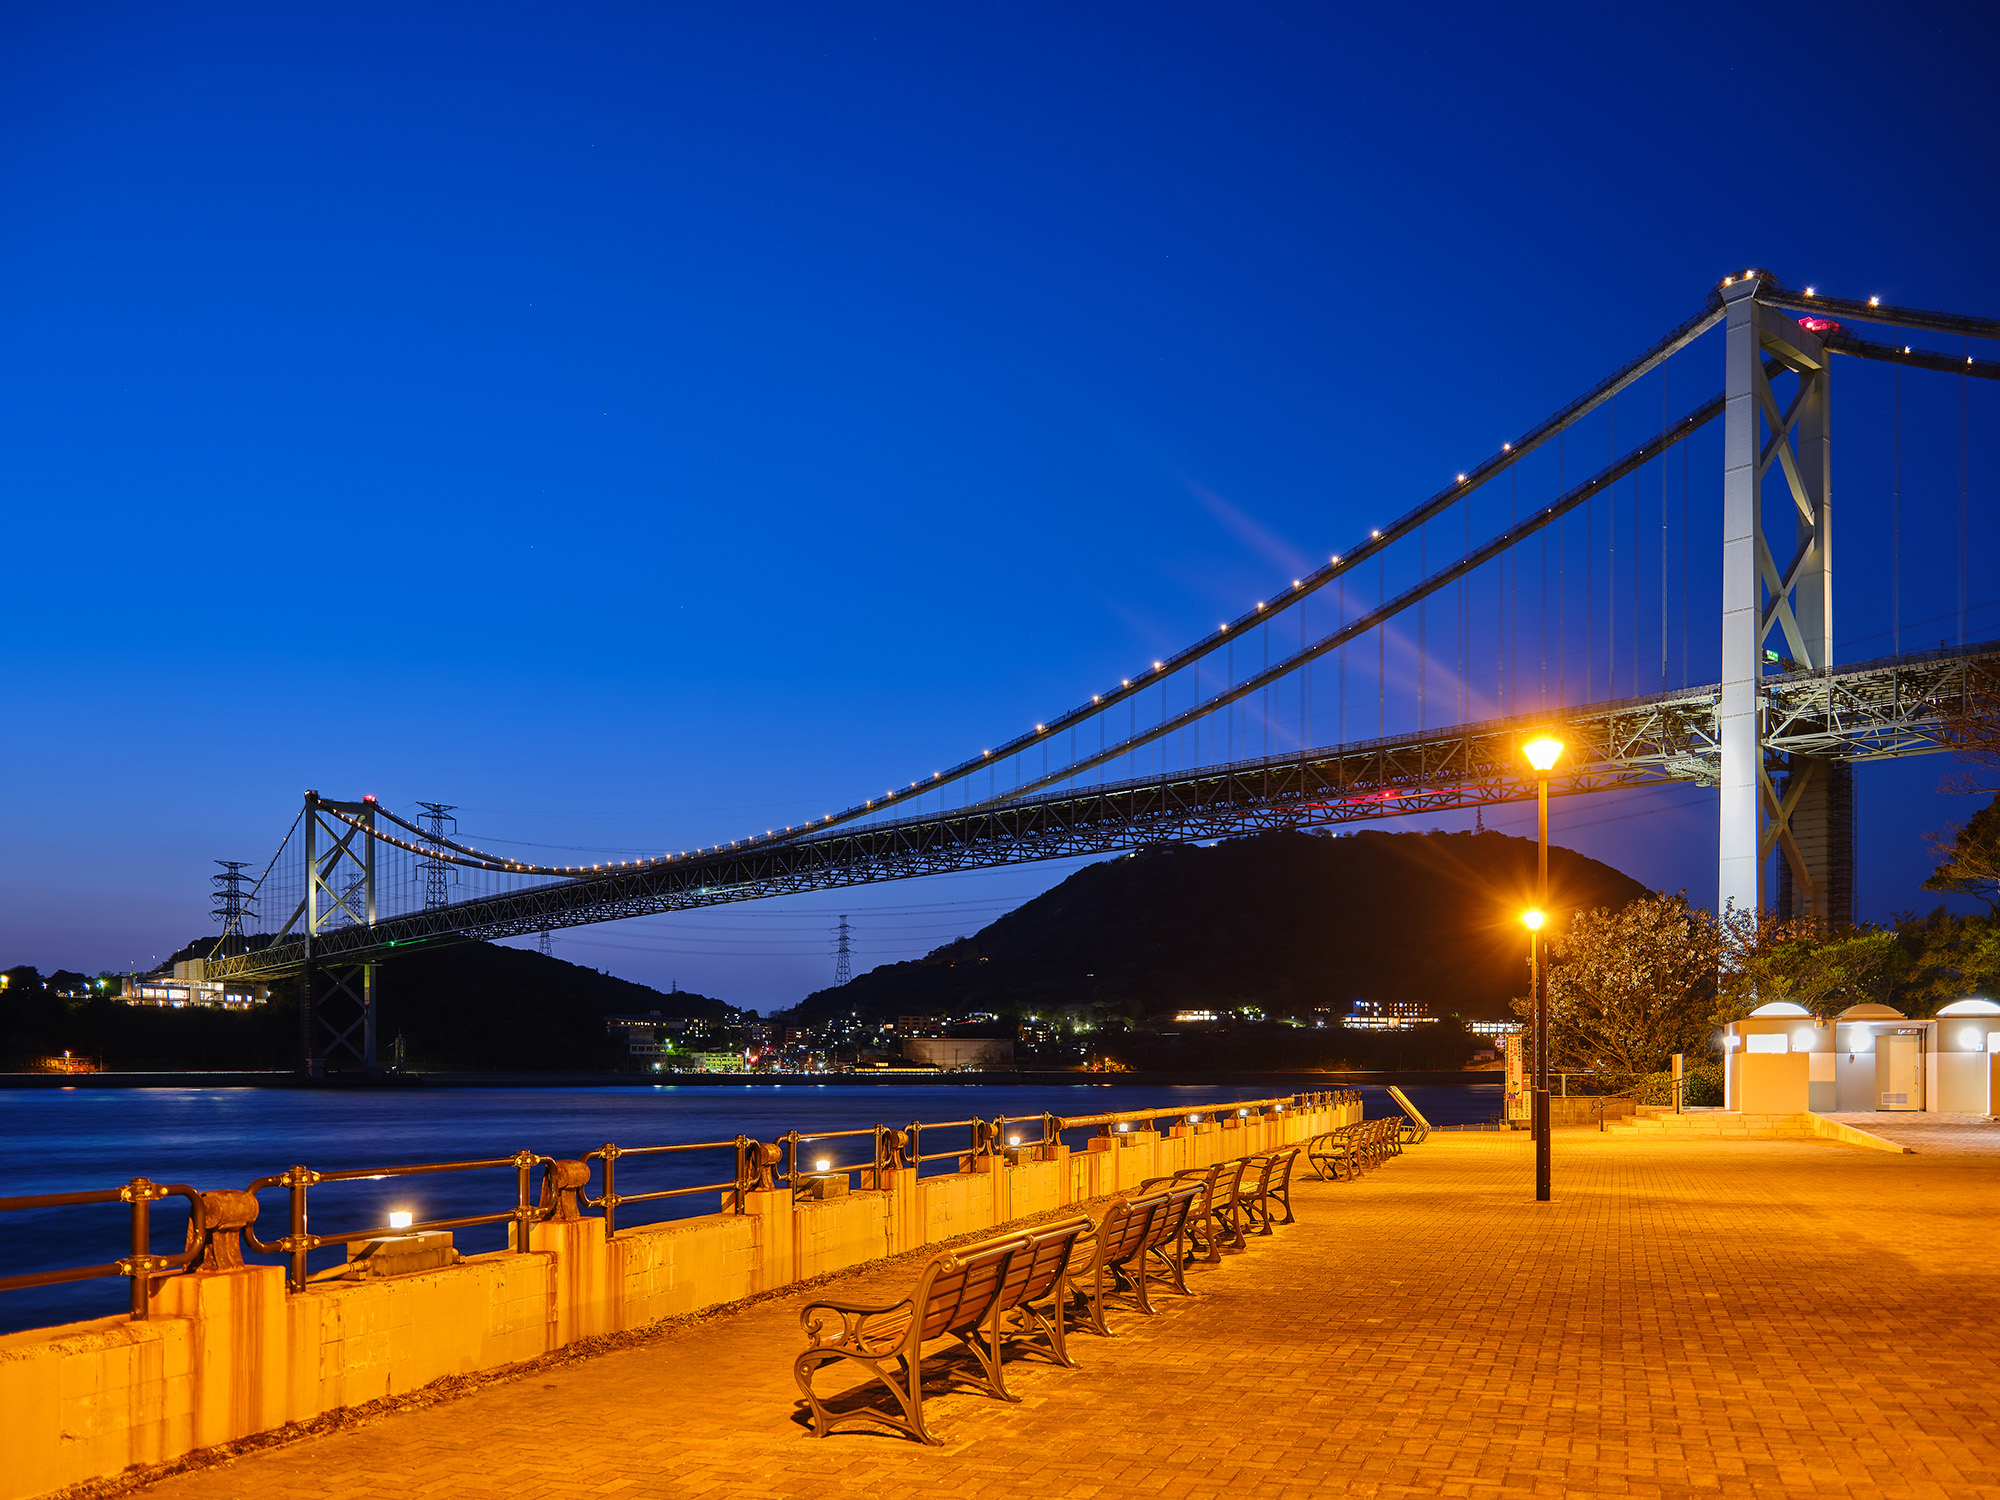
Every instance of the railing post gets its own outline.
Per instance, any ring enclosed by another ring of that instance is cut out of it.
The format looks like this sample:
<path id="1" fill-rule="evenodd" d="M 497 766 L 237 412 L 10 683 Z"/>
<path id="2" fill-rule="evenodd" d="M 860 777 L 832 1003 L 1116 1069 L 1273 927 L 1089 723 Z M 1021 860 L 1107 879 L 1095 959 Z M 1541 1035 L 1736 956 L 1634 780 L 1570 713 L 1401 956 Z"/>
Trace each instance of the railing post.
<path id="1" fill-rule="evenodd" d="M 307 1193 L 313 1174 L 303 1165 L 296 1165 L 286 1174 L 289 1199 L 288 1278 L 293 1292 L 302 1291 L 308 1283 L 308 1210 Z"/>
<path id="2" fill-rule="evenodd" d="M 533 1168 L 538 1159 L 535 1154 L 524 1149 L 518 1152 L 514 1159 L 517 1170 L 517 1203 L 515 1211 L 516 1235 L 516 1253 L 526 1253 L 529 1248 L 529 1230 L 532 1210 L 530 1195 Z"/>
<path id="3" fill-rule="evenodd" d="M 619 1151 L 615 1144 L 607 1142 L 601 1150 L 604 1167 L 604 1189 L 603 1193 L 605 1238 L 608 1242 L 614 1235 L 617 1205 L 615 1186 L 615 1161 Z"/>
<path id="4" fill-rule="evenodd" d="M 740 1216 L 746 1212 L 746 1195 L 749 1179 L 748 1138 L 740 1134 L 735 1139 L 734 1145 L 736 1165 L 736 1184 L 734 1192 L 734 1213 Z"/>
<path id="5" fill-rule="evenodd" d="M 126 1190 L 130 1201 L 131 1240 L 129 1266 L 131 1319 L 141 1321 L 148 1318 L 150 1254 L 150 1205 L 153 1195 L 153 1184 L 142 1176 L 133 1179 Z"/>

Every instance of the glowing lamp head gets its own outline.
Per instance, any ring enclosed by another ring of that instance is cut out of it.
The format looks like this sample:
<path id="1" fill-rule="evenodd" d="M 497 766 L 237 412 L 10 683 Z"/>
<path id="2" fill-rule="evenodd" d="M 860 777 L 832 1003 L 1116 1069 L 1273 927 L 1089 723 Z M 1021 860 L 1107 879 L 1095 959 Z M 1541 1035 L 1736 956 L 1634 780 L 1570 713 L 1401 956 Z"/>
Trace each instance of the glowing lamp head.
<path id="1" fill-rule="evenodd" d="M 1523 745 L 1523 752 L 1532 767 L 1538 772 L 1550 771 L 1565 749 L 1563 742 L 1548 735 L 1541 735 Z"/>
<path id="2" fill-rule="evenodd" d="M 1018 1147 L 1021 1143 L 1021 1138 L 1017 1135 L 1009 1135 L 1008 1142 L 1009 1147 Z"/>
<path id="3" fill-rule="evenodd" d="M 389 1228 L 401 1230 L 410 1228 L 415 1220 L 412 1211 L 402 1210 L 389 1212 L 388 1219 Z"/>
<path id="4" fill-rule="evenodd" d="M 815 1162 L 815 1170 L 822 1173 L 829 1171 L 832 1165 L 831 1160 L 827 1158 L 818 1158 Z"/>
<path id="5" fill-rule="evenodd" d="M 1545 920 L 1545 913 L 1538 909 L 1531 909 L 1522 913 L 1522 921 L 1527 928 L 1532 931 L 1538 931 L 1543 927 Z"/>
<path id="6" fill-rule="evenodd" d="M 1120 1134 L 1129 1131 L 1129 1122 L 1118 1122 L 1117 1129 Z"/>

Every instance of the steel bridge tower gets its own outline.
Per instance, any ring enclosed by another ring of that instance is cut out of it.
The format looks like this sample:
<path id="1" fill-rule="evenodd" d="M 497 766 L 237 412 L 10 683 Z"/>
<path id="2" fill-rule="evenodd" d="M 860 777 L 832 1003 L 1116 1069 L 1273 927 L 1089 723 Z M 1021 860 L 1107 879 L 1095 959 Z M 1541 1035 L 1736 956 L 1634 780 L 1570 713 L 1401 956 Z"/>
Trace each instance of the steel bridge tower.
<path id="1" fill-rule="evenodd" d="M 307 1074 L 322 1077 L 330 1063 L 345 1051 L 372 1076 L 376 1073 L 376 963 L 317 963 L 315 949 L 327 933 L 354 925 L 373 929 L 377 921 L 375 823 L 377 804 L 371 795 L 356 803 L 328 801 L 307 790 L 303 820 L 306 893 L 294 921 L 302 919 L 303 958 L 301 1008 L 301 1054 Z M 354 822 L 326 816 L 330 812 L 347 814 Z"/>
<path id="2" fill-rule="evenodd" d="M 1831 553 L 1831 424 L 1829 358 L 1822 340 L 1784 312 L 1755 300 L 1767 273 L 1753 271 L 1721 288 L 1726 311 L 1723 506 L 1722 637 L 1718 910 L 1761 911 L 1775 904 L 1779 914 L 1846 923 L 1853 920 L 1854 798 L 1852 765 L 1826 757 L 1767 753 L 1768 705 L 1763 679 L 1767 669 L 1828 671 L 1833 657 L 1833 571 Z M 1782 477 L 1791 533 L 1774 553 L 1764 516 L 1765 481 Z M 1784 858 L 1774 904 L 1763 889 L 1763 871 L 1774 846 Z M 1790 374 L 1797 383 L 1782 407 L 1772 380 Z"/>

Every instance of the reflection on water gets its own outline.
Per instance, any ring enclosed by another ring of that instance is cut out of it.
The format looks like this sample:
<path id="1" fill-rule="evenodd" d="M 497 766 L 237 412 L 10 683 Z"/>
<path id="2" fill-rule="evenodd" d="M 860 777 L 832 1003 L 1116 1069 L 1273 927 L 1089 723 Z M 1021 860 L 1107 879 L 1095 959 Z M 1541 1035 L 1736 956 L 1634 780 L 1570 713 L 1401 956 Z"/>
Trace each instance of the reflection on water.
<path id="1" fill-rule="evenodd" d="M 112 1188 L 136 1176 L 203 1189 L 237 1188 L 298 1163 L 324 1170 L 506 1157 L 523 1148 L 548 1157 L 577 1157 L 610 1141 L 624 1147 L 751 1138 L 768 1141 L 782 1134 L 1011 1115 L 1076 1115 L 1274 1096 L 1288 1091 L 1271 1087 L 1130 1085 L 939 1086 L 749 1084 L 521 1089 L 148 1089 L 0 1090 L 0 1197 Z M 332 1234 L 382 1224 L 391 1210 L 411 1210 L 420 1221 L 504 1211 L 514 1203 L 514 1172 L 508 1169 L 322 1186 L 311 1191 L 311 1228 Z M 128 1251 L 129 1220 L 122 1204 L 0 1214 L 0 1275 L 107 1262 Z M 0 1332 L 113 1314 L 129 1304 L 125 1281 L 109 1279 L 0 1294 Z M 729 1180 L 734 1172 L 732 1153 L 719 1151 L 620 1161 L 620 1194 Z M 1497 1085 L 1406 1088 L 1435 1124 L 1484 1122 L 1500 1109 Z M 717 1209 L 706 1193 L 620 1208 L 620 1227 Z M 154 1206 L 154 1251 L 178 1251 L 186 1228 L 180 1199 Z M 284 1232 L 287 1199 L 281 1187 L 263 1192 L 260 1228 L 269 1239 Z M 458 1231 L 455 1242 L 466 1254 L 502 1247 L 505 1226 Z M 816 1151 L 844 1164 L 870 1159 L 868 1142 L 849 1140 Z M 926 1132 L 925 1152 L 948 1150 L 964 1139 L 961 1130 Z M 1369 1117 L 1395 1110 L 1383 1089 L 1363 1088 Z M 338 1248 L 317 1253 L 314 1269 L 342 1258 Z"/>

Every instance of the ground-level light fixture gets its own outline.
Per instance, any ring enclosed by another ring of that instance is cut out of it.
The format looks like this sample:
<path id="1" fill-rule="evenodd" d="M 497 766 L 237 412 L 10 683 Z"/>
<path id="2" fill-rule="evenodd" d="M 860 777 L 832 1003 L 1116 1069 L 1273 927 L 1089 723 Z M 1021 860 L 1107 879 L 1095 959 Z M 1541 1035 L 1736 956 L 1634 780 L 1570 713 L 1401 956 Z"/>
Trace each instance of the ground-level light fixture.
<path id="1" fill-rule="evenodd" d="M 826 1158 L 820 1158 L 815 1161 L 815 1170 L 822 1173 L 829 1171 L 832 1165 L 831 1160 Z"/>
<path id="2" fill-rule="evenodd" d="M 388 1219 L 388 1224 L 391 1229 L 409 1229 L 415 1220 L 412 1211 L 403 1210 L 398 1210 L 389 1212 Z"/>

